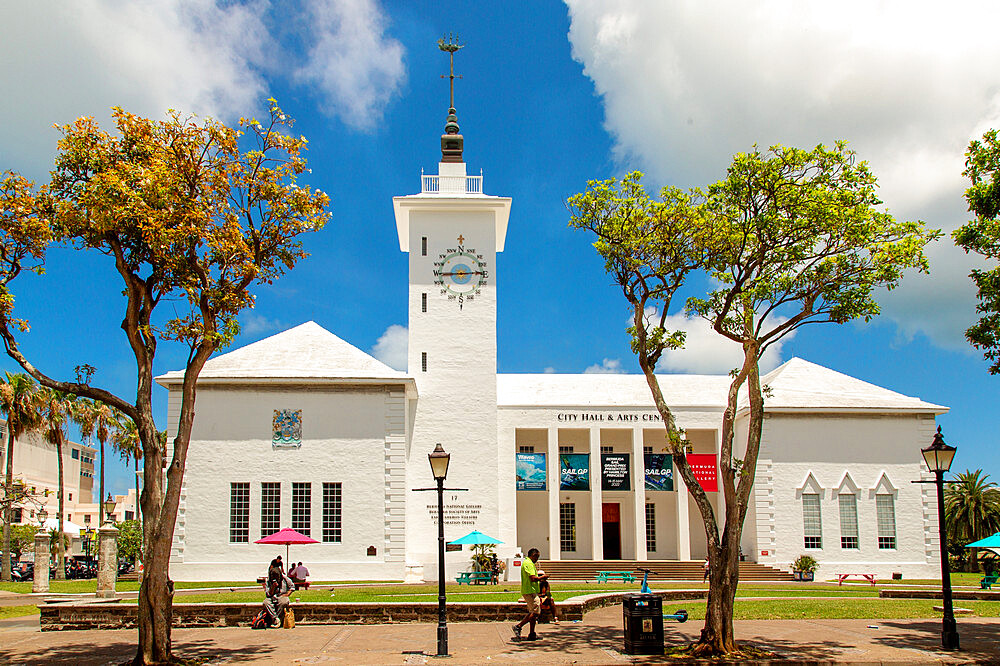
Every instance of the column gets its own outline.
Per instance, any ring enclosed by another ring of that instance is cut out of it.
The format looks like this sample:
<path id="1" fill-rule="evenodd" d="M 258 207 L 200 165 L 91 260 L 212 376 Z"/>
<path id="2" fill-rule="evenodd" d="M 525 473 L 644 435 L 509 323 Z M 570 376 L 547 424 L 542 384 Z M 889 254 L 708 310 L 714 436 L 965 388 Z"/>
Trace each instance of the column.
<path id="1" fill-rule="evenodd" d="M 603 521 L 602 498 L 602 474 L 600 448 L 600 428 L 593 427 L 589 429 L 590 473 L 591 496 L 592 560 L 604 560 L 603 545 Z"/>
<path id="2" fill-rule="evenodd" d="M 715 430 L 714 435 L 717 482 L 718 491 L 716 496 L 715 509 L 717 523 L 720 527 L 720 531 L 724 529 L 726 517 L 726 511 L 725 496 L 722 484 L 721 447 L 721 434 L 720 430 Z M 734 480 L 735 484 L 739 482 L 738 475 Z"/>
<path id="3" fill-rule="evenodd" d="M 645 474 L 642 429 L 632 429 L 632 474 L 633 484 L 635 535 L 635 560 L 642 561 L 647 561 L 645 518 Z"/>
<path id="4" fill-rule="evenodd" d="M 561 559 L 560 540 L 560 486 L 561 476 L 559 464 L 558 445 L 558 429 L 551 427 L 547 430 L 547 471 L 548 527 L 549 560 L 557 561 Z"/>
<path id="5" fill-rule="evenodd" d="M 98 529 L 99 548 L 98 553 L 99 560 L 96 593 L 97 598 L 114 598 L 117 573 L 117 541 L 118 529 L 108 523 Z"/>
<path id="6" fill-rule="evenodd" d="M 43 528 L 38 531 L 34 537 L 34 551 L 35 555 L 34 574 L 34 578 L 32 588 L 32 593 L 44 593 L 49 591 L 49 581 L 50 539 L 48 531 Z"/>
<path id="7" fill-rule="evenodd" d="M 676 511 L 677 515 L 677 558 L 682 561 L 691 560 L 689 514 L 689 496 L 686 484 L 682 478 L 678 475 L 675 465 L 674 476 L 674 486 L 677 493 Z"/>

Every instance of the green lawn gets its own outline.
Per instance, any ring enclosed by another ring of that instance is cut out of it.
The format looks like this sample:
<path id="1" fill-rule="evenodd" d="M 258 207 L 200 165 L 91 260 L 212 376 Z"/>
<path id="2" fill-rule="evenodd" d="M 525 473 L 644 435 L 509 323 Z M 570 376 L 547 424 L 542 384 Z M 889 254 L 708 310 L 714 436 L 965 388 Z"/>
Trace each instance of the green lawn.
<path id="1" fill-rule="evenodd" d="M 941 618 L 941 613 L 932 609 L 934 605 L 940 605 L 940 600 L 864 599 L 852 599 L 848 602 L 837 600 L 785 599 L 779 600 L 737 600 L 734 609 L 735 620 L 809 619 L 874 619 Z M 975 617 L 1000 617 L 1000 602 L 962 601 L 956 605 L 972 610 Z M 687 610 L 692 621 L 705 619 L 705 602 L 664 602 L 664 613 L 671 613 L 680 608 Z"/>
<path id="2" fill-rule="evenodd" d="M 0 606 L 0 619 L 33 615 L 38 615 L 39 613 L 38 607 L 34 605 L 20 605 L 16 606 Z"/>
<path id="3" fill-rule="evenodd" d="M 96 593 L 96 578 L 88 580 L 50 580 L 49 592 L 55 594 Z M 186 589 L 204 587 L 221 587 L 256 586 L 256 582 L 175 582 L 175 589 Z M 19 593 L 31 593 L 32 581 L 26 582 L 0 582 L 0 590 Z M 138 581 L 117 581 L 116 586 L 116 591 L 136 591 L 140 588 Z"/>

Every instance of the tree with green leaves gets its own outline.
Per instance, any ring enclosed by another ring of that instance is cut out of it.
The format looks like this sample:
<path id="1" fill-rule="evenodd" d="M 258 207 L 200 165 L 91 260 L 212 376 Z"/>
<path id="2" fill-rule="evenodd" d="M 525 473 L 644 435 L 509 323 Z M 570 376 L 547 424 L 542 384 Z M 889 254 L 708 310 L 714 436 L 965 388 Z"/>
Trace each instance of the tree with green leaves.
<path id="1" fill-rule="evenodd" d="M 954 242 L 966 251 L 978 254 L 995 264 L 1000 257 L 1000 162 L 1000 140 L 997 129 L 989 129 L 980 140 L 972 141 L 966 153 L 965 169 L 963 175 L 969 177 L 971 184 L 965 194 L 968 210 L 977 217 L 953 232 Z M 995 265 L 990 269 L 973 269 L 969 275 L 977 288 L 979 320 L 966 331 L 966 337 L 972 345 L 982 350 L 986 359 L 990 362 L 990 374 L 1000 374 L 1000 267 Z"/>
<path id="2" fill-rule="evenodd" d="M 945 486 L 945 509 L 946 525 L 949 543 L 960 547 L 972 542 L 977 541 L 1000 531 L 1000 489 L 995 482 L 988 481 L 989 476 L 978 469 L 974 471 L 967 470 L 954 476 Z M 973 572 L 978 571 L 978 548 L 962 549 L 961 553 L 967 560 L 968 570 Z"/>
<path id="3" fill-rule="evenodd" d="M 630 305 L 632 345 L 666 429 L 668 445 L 679 473 L 695 501 L 704 523 L 710 567 L 710 584 L 705 624 L 693 653 L 699 657 L 736 652 L 733 617 L 742 529 L 751 496 L 759 451 L 766 390 L 760 382 L 759 360 L 769 347 L 804 325 L 819 322 L 840 323 L 877 314 L 876 290 L 895 287 L 906 269 L 927 270 L 923 247 L 938 234 L 917 222 L 899 222 L 879 209 L 875 176 L 843 143 L 806 150 L 778 146 L 736 155 L 724 179 L 703 190 L 664 189 L 656 202 L 642 191 L 639 174 L 629 174 L 620 185 L 615 180 L 590 183 L 587 191 L 570 199 L 571 225 L 597 234 L 595 245 Z M 720 524 L 709 497 L 695 478 L 686 459 L 680 432 L 653 372 L 663 354 L 684 345 L 684 332 L 666 330 L 667 314 L 676 291 L 694 274 L 709 276 L 714 287 L 706 296 L 687 299 L 686 313 L 706 319 L 714 331 L 741 346 L 744 360 L 733 372 L 721 425 L 719 481 L 726 510 Z M 748 407 L 746 441 L 736 441 L 736 425 L 744 388 Z"/>
<path id="4" fill-rule="evenodd" d="M 241 118 L 239 129 L 173 112 L 159 122 L 114 109 L 115 133 L 104 131 L 89 117 L 62 127 L 55 164 L 49 183 L 37 188 L 14 173 L 0 179 L 0 251 L 0 336 L 8 354 L 42 385 L 102 402 L 120 411 L 135 423 L 145 465 L 141 498 L 144 573 L 138 604 L 139 641 L 135 664 L 170 662 L 172 585 L 168 575 L 168 563 L 193 421 L 197 378 L 209 356 L 230 344 L 238 331 L 237 314 L 254 305 L 253 287 L 272 283 L 304 257 L 301 235 L 321 228 L 327 220 L 328 196 L 297 181 L 306 170 L 304 138 L 290 133 L 291 121 L 272 100 L 265 122 Z M 119 396 L 89 380 L 59 380 L 33 364 L 18 345 L 25 331 L 13 314 L 13 282 L 23 268 L 40 266 L 50 238 L 64 245 L 105 255 L 122 283 L 115 291 L 124 295 L 121 329 L 136 365 L 136 389 L 133 397 Z M 153 415 L 154 358 L 160 342 L 178 342 L 188 350 L 169 461 L 165 457 Z"/>
<path id="5" fill-rule="evenodd" d="M 36 384 L 33 379 L 22 373 L 12 374 L 7 371 L 5 380 L 0 380 L 0 410 L 6 420 L 6 437 L 5 474 L 3 512 L 2 574 L 0 580 L 12 581 L 11 557 L 11 540 L 12 511 L 19 503 L 18 495 L 25 495 L 26 488 L 22 488 L 16 494 L 13 470 L 15 441 L 26 433 L 38 427 L 40 423 L 40 418 Z"/>
<path id="6" fill-rule="evenodd" d="M 126 561 L 134 563 L 139 560 L 142 548 L 142 534 L 140 522 L 136 520 L 126 520 L 115 524 L 118 530 L 117 541 L 117 557 L 119 561 Z"/>
<path id="7" fill-rule="evenodd" d="M 26 524 L 20 525 L 13 525 L 11 529 L 11 541 L 10 550 L 15 559 L 19 560 L 25 552 L 30 551 L 33 547 L 34 536 L 37 532 L 39 528 L 33 525 Z"/>

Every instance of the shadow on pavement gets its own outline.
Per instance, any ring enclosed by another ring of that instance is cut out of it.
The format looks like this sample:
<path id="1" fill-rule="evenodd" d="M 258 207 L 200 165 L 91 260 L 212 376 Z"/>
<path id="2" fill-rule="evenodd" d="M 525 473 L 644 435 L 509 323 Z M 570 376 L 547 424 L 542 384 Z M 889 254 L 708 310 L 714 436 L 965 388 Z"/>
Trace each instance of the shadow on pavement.
<path id="1" fill-rule="evenodd" d="M 134 657 L 137 643 L 134 639 L 113 641 L 95 645 L 89 643 L 86 632 L 79 632 L 80 643 L 33 649 L 30 654 L 15 653 L 0 646 L 0 663 L 33 664 L 51 664 L 70 663 L 84 666 L 128 663 Z M 268 645 L 248 645 L 236 648 L 228 647 L 222 650 L 214 640 L 175 640 L 173 642 L 173 656 L 178 659 L 204 660 L 224 657 L 227 662 L 247 662 L 268 657 L 274 649 Z"/>
<path id="2" fill-rule="evenodd" d="M 880 626 L 893 628 L 903 631 L 890 636 L 874 638 L 873 642 L 901 649 L 911 649 L 948 654 L 986 664 L 1000 664 L 1000 628 L 995 624 L 978 623 L 970 619 L 964 621 L 959 618 L 957 628 L 962 649 L 953 653 L 941 650 L 941 640 L 942 624 L 940 620 L 929 619 L 924 621 L 910 620 L 905 622 L 885 620 L 879 622 Z"/>

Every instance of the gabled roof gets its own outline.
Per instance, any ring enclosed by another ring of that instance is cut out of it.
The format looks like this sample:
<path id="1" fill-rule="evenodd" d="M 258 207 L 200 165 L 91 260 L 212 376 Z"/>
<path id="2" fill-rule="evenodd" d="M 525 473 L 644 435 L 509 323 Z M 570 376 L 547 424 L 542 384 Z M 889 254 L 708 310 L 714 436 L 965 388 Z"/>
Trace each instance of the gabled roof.
<path id="1" fill-rule="evenodd" d="M 396 371 L 313 322 L 309 321 L 293 328 L 210 359 L 200 373 L 199 382 L 254 379 L 267 380 L 358 380 L 362 383 L 393 383 L 414 381 L 404 373 Z M 183 370 L 169 372 L 156 378 L 162 386 L 183 382 Z"/>
<path id="2" fill-rule="evenodd" d="M 653 408 L 652 396 L 643 374 L 502 374 L 497 376 L 498 388 L 498 405 L 502 407 L 530 406 L 633 407 Z M 729 376 L 670 374 L 657 375 L 665 399 L 671 407 L 723 407 L 729 380 Z"/>
<path id="3" fill-rule="evenodd" d="M 771 393 L 765 397 L 765 411 L 852 412 L 856 411 L 945 413 L 948 408 L 903 395 L 798 358 L 793 358 L 761 378 L 761 383 L 769 387 Z M 644 376 L 640 374 L 502 374 L 497 376 L 498 404 L 501 408 L 574 406 L 587 407 L 636 407 L 653 409 L 652 398 Z M 666 403 L 673 409 L 696 408 L 724 409 L 731 378 L 727 375 L 657 374 Z M 745 389 L 740 394 L 741 411 L 747 408 Z"/>
<path id="4" fill-rule="evenodd" d="M 793 358 L 761 378 L 761 383 L 770 387 L 770 394 L 764 397 L 765 409 L 769 411 L 819 410 L 836 411 L 872 410 L 883 411 L 905 411 L 945 413 L 948 408 L 895 392 L 807 361 L 800 358 Z M 741 406 L 746 407 L 746 397 L 741 395 Z"/>

